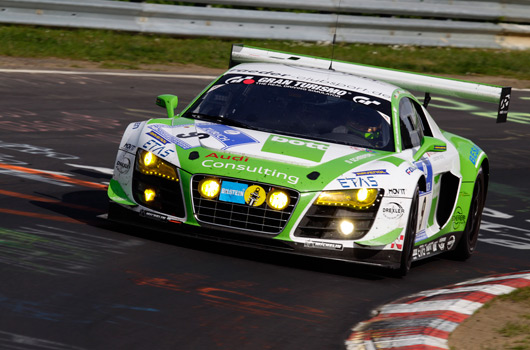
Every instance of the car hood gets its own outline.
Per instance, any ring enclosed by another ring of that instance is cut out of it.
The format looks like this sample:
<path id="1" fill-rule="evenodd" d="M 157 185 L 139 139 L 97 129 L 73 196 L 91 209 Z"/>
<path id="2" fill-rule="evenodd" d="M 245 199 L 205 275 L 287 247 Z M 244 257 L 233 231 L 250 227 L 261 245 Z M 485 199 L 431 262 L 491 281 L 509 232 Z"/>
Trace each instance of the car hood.
<path id="1" fill-rule="evenodd" d="M 341 187 L 334 180 L 343 176 L 349 176 L 352 171 L 368 176 L 388 173 L 385 167 L 389 164 L 384 160 L 395 153 L 376 151 L 364 148 L 302 138 L 241 128 L 209 122 L 181 118 L 176 120 L 178 124 L 168 125 L 153 121 L 145 126 L 139 144 L 143 148 L 152 152 L 190 173 L 201 173 L 257 181 L 309 191 L 322 189 L 328 187 Z M 369 184 L 366 180 L 360 184 Z"/>

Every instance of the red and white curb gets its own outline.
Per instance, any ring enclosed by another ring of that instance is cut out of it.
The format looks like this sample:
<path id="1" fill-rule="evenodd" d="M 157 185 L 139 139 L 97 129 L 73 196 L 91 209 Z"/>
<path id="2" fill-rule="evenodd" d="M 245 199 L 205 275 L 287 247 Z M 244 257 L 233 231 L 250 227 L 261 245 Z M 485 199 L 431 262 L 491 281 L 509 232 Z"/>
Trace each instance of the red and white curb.
<path id="1" fill-rule="evenodd" d="M 498 275 L 476 279 L 436 289 L 425 291 L 399 299 L 391 303 L 380 307 L 374 311 L 375 316 L 369 320 L 360 323 L 353 328 L 353 332 L 346 342 L 346 350 L 367 350 L 384 349 L 407 350 L 448 350 L 448 336 L 462 321 L 469 317 L 485 303 L 499 295 L 507 294 L 519 288 L 530 286 L 530 272 L 518 272 L 518 273 Z"/>

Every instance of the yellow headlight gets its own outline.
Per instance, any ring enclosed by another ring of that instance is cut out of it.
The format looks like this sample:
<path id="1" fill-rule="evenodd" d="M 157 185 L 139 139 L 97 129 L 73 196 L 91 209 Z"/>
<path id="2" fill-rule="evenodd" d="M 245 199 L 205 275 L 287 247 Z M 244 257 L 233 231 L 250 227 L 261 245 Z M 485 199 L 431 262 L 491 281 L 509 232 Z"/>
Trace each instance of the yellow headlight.
<path id="1" fill-rule="evenodd" d="M 142 159 L 143 160 L 143 164 L 147 167 L 151 167 L 155 166 L 157 158 L 157 157 L 152 154 L 154 153 L 148 152 L 144 152 Z"/>
<path id="2" fill-rule="evenodd" d="M 139 152 L 138 163 L 138 169 L 143 173 L 147 175 L 152 175 L 160 177 L 174 181 L 179 181 L 178 178 L 175 166 L 161 159 L 152 153 L 147 151 L 142 150 Z"/>
<path id="3" fill-rule="evenodd" d="M 325 191 L 321 193 L 315 203 L 318 205 L 351 207 L 357 209 L 366 209 L 373 205 L 377 198 L 378 193 L 378 189 L 368 188 L 364 188 L 360 189 L 331 191 Z"/>
<path id="4" fill-rule="evenodd" d="M 267 204 L 273 209 L 278 210 L 282 210 L 286 208 L 289 204 L 290 203 L 290 199 L 289 195 L 285 192 L 284 191 L 275 189 L 268 193 L 267 198 Z"/>
<path id="5" fill-rule="evenodd" d="M 217 197 L 220 191 L 221 185 L 220 187 L 220 182 L 218 179 L 214 178 L 207 178 L 200 181 L 198 190 L 202 197 L 209 199 L 213 199 Z"/>

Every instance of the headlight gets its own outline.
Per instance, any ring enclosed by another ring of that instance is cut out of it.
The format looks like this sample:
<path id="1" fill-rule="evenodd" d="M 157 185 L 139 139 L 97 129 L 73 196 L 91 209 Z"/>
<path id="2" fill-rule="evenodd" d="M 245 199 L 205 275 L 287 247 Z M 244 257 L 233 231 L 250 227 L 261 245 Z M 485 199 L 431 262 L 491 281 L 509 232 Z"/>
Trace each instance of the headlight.
<path id="1" fill-rule="evenodd" d="M 288 194 L 284 191 L 276 189 L 275 189 L 271 191 L 270 191 L 267 196 L 267 203 L 270 208 L 277 210 L 282 210 L 284 209 L 288 206 L 290 202 L 290 198 Z"/>
<path id="2" fill-rule="evenodd" d="M 199 183 L 198 189 L 201 196 L 208 199 L 213 199 L 217 197 L 220 191 L 221 187 L 219 179 L 215 178 L 206 178 L 202 180 Z"/>
<path id="3" fill-rule="evenodd" d="M 362 188 L 360 189 L 329 191 L 325 191 L 321 193 L 315 203 L 317 205 L 350 207 L 356 209 L 367 209 L 375 203 L 378 195 L 378 189 L 368 188 Z"/>
<path id="4" fill-rule="evenodd" d="M 141 149 L 138 153 L 137 166 L 138 170 L 142 173 L 148 175 L 152 175 L 164 178 L 170 180 L 174 181 L 178 181 L 178 175 L 177 177 L 176 167 L 158 157 L 152 153 Z"/>

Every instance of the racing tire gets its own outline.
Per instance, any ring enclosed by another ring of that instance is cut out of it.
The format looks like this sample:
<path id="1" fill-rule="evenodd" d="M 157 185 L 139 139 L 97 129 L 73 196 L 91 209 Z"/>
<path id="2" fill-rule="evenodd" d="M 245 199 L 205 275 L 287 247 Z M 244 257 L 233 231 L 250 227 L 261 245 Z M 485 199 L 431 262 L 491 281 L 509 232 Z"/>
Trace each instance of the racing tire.
<path id="1" fill-rule="evenodd" d="M 482 167 L 478 171 L 475 183 L 469 211 L 467 223 L 459 242 L 452 255 L 456 260 L 467 260 L 473 253 L 477 245 L 483 209 L 485 204 L 486 192 L 485 178 Z"/>
<path id="2" fill-rule="evenodd" d="M 407 275 L 411 267 L 414 247 L 417 230 L 418 218 L 419 192 L 419 187 L 417 186 L 413 195 L 412 200 L 411 206 L 407 223 L 404 242 L 403 249 L 401 257 L 400 266 L 398 270 L 398 275 L 402 277 Z"/>

